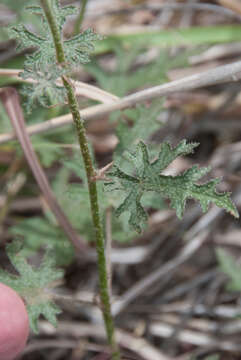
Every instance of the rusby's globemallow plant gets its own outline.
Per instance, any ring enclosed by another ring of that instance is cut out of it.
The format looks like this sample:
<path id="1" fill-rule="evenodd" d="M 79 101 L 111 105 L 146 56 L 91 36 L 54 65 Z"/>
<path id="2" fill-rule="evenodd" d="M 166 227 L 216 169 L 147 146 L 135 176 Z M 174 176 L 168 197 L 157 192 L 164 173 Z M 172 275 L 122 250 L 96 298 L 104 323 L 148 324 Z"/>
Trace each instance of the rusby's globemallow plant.
<path id="1" fill-rule="evenodd" d="M 98 265 L 100 297 L 101 303 L 100 307 L 102 312 L 108 341 L 111 351 L 113 360 L 121 360 L 121 354 L 115 338 L 114 323 L 111 312 L 111 303 L 109 291 L 102 222 L 100 214 L 97 181 L 100 177 L 94 166 L 85 131 L 84 121 L 80 114 L 79 108 L 71 78 L 71 71 L 79 65 L 89 61 L 89 55 L 93 48 L 93 42 L 101 38 L 91 30 L 86 30 L 72 38 L 64 39 L 63 34 L 63 27 L 67 16 L 77 14 L 74 6 L 61 7 L 58 0 L 40 0 L 40 6 L 29 6 L 29 10 L 42 17 L 43 27 L 41 35 L 37 35 L 29 31 L 23 24 L 12 29 L 13 36 L 18 40 L 20 48 L 31 47 L 36 51 L 27 56 L 22 75 L 23 79 L 32 78 L 35 83 L 33 87 L 25 89 L 28 111 L 36 101 L 45 106 L 67 103 L 69 110 L 72 115 L 80 147 L 86 174 L 92 220 L 95 236 Z M 175 209 L 178 217 L 182 218 L 187 199 L 193 198 L 199 201 L 203 211 L 207 211 L 209 203 L 213 203 L 223 208 L 234 216 L 239 217 L 237 211 L 230 198 L 230 194 L 216 192 L 216 186 L 220 180 L 214 179 L 203 184 L 197 183 L 210 169 L 195 166 L 176 176 L 167 176 L 162 173 L 169 164 L 179 156 L 192 153 L 198 143 L 187 143 L 184 139 L 175 148 L 166 143 L 161 144 L 158 150 L 147 147 L 145 133 L 149 133 L 148 129 L 140 132 L 140 139 L 133 139 L 133 131 L 131 135 L 127 126 L 123 125 L 118 128 L 119 143 L 114 156 L 114 165 L 105 178 L 105 188 L 123 193 L 122 200 L 116 210 L 117 217 L 127 212 L 130 227 L 139 233 L 144 229 L 147 218 L 143 203 L 143 198 L 146 193 L 152 192 L 156 197 L 169 199 L 171 207 Z M 31 326 L 36 332 L 38 315 L 42 314 L 53 323 L 56 324 L 56 316 L 60 311 L 53 303 L 48 289 L 54 281 L 61 277 L 62 273 L 55 269 L 51 260 L 47 255 L 39 269 L 32 269 L 23 257 L 16 255 L 20 250 L 15 248 L 15 256 L 10 245 L 9 252 L 10 259 L 20 275 L 14 277 L 0 271 L 0 281 L 12 287 L 21 294 L 26 301 Z M 148 128 L 148 111 L 141 113 L 146 115 L 146 125 Z M 133 127 L 138 130 L 138 120 Z M 142 118 L 142 131 L 145 124 Z M 129 147 L 128 141 L 134 142 Z M 62 84 L 56 79 L 61 79 Z"/>

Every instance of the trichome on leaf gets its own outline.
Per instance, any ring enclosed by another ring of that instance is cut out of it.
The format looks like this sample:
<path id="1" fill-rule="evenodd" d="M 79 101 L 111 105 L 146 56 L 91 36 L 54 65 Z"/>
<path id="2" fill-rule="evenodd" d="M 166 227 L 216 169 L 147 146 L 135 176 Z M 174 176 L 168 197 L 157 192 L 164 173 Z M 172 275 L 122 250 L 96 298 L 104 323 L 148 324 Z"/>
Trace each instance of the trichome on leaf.
<path id="1" fill-rule="evenodd" d="M 161 197 L 169 198 L 171 207 L 175 209 L 178 218 L 182 218 L 187 199 L 194 199 L 199 200 L 203 211 L 207 211 L 209 203 L 213 202 L 219 207 L 223 208 L 235 217 L 239 216 L 236 208 L 230 198 L 230 193 L 220 193 L 216 191 L 216 186 L 220 181 L 220 179 L 213 179 L 203 184 L 196 184 L 204 175 L 210 171 L 210 168 L 199 168 L 195 165 L 180 175 L 174 176 L 168 176 L 160 174 L 173 160 L 179 156 L 192 153 L 194 148 L 198 146 L 198 143 L 187 143 L 184 139 L 177 146 L 173 148 L 167 143 L 161 144 L 161 150 L 156 160 L 151 161 L 147 147 L 144 142 L 140 141 L 136 147 L 136 152 L 127 152 L 126 156 L 135 168 L 132 174 L 128 174 L 118 167 L 114 165 L 113 170 L 108 174 L 113 180 L 105 184 L 109 189 L 122 191 L 126 194 L 124 200 L 116 210 L 116 215 L 119 216 L 124 212 L 129 212 L 129 225 L 140 233 L 144 227 L 147 220 L 147 215 L 141 203 L 141 199 L 145 192 L 152 191 L 158 193 Z"/>
<path id="2" fill-rule="evenodd" d="M 33 53 L 27 56 L 24 65 L 24 71 L 20 76 L 25 79 L 32 79 L 35 84 L 33 87 L 27 86 L 23 94 L 28 96 L 27 109 L 29 113 L 37 99 L 42 106 L 49 106 L 56 103 L 65 102 L 66 92 L 58 83 L 57 79 L 73 70 L 77 64 L 84 64 L 90 62 L 90 54 L 94 49 L 94 42 L 102 38 L 101 36 L 88 29 L 77 35 L 69 39 L 63 40 L 63 47 L 66 61 L 65 64 L 56 64 L 56 51 L 47 20 L 44 12 L 42 8 L 38 6 L 30 6 L 26 9 L 41 17 L 43 22 L 42 34 L 38 35 L 27 29 L 25 25 L 19 24 L 10 29 L 10 35 L 17 40 L 19 50 L 27 48 L 34 49 Z M 52 10 L 58 25 L 59 31 L 62 33 L 67 16 L 75 14 L 77 9 L 73 6 L 67 6 L 61 7 L 59 0 L 54 0 L 52 3 Z"/>
<path id="3" fill-rule="evenodd" d="M 30 265 L 22 253 L 21 244 L 19 241 L 15 241 L 7 246 L 7 254 L 18 275 L 12 274 L 0 268 L 0 281 L 13 289 L 26 301 L 29 318 L 30 326 L 36 334 L 38 330 L 37 322 L 40 315 L 42 315 L 55 326 L 57 325 L 56 315 L 61 312 L 60 308 L 52 301 L 52 297 L 50 291 L 55 285 L 54 283 L 63 277 L 63 271 L 55 268 L 55 262 L 54 258 L 51 254 L 51 250 L 47 250 L 39 267 L 35 268 Z"/>

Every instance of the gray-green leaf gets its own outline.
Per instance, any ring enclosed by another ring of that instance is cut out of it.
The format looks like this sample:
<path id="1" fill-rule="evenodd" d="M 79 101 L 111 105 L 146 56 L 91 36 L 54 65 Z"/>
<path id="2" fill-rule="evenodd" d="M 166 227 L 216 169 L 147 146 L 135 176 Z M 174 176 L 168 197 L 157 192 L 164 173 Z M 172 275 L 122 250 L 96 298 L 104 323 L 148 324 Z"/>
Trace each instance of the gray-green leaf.
<path id="1" fill-rule="evenodd" d="M 38 331 L 37 322 L 38 318 L 41 314 L 55 326 L 57 322 L 56 315 L 62 311 L 54 303 L 52 300 L 50 290 L 54 286 L 54 282 L 62 278 L 63 276 L 63 271 L 55 268 L 55 263 L 54 258 L 48 250 L 45 254 L 41 264 L 38 268 L 34 268 L 29 264 L 24 256 L 23 256 L 20 242 L 16 241 L 7 246 L 7 254 L 12 264 L 18 273 L 18 275 L 8 273 L 8 272 L 0 268 L 0 282 L 1 282 L 9 286 L 19 293 L 26 303 L 29 316 L 30 325 L 33 331 L 37 333 Z"/>
<path id="2" fill-rule="evenodd" d="M 219 207 L 223 208 L 237 218 L 239 215 L 235 206 L 231 201 L 229 193 L 220 193 L 216 191 L 216 186 L 221 180 L 215 179 L 200 185 L 195 183 L 211 169 L 209 168 L 199 168 L 196 165 L 177 176 L 167 176 L 160 174 L 173 160 L 179 156 L 192 153 L 194 148 L 199 144 L 195 143 L 188 143 L 184 140 L 173 149 L 168 143 L 161 144 L 161 150 L 156 160 L 152 161 L 150 159 L 147 147 L 144 142 L 140 141 L 136 147 L 136 151 L 127 153 L 128 160 L 132 163 L 134 170 L 132 174 L 128 174 L 115 165 L 109 175 L 113 180 L 106 184 L 110 188 L 125 191 L 126 197 L 116 211 L 118 217 L 127 210 L 130 214 L 129 219 L 129 225 L 139 233 L 144 226 L 147 218 L 147 216 L 141 202 L 142 195 L 146 192 L 153 191 L 157 193 L 161 196 L 170 200 L 171 207 L 175 209 L 178 217 L 182 218 L 187 199 L 194 199 L 199 200 L 203 211 L 207 211 L 209 203 L 213 202 Z"/>

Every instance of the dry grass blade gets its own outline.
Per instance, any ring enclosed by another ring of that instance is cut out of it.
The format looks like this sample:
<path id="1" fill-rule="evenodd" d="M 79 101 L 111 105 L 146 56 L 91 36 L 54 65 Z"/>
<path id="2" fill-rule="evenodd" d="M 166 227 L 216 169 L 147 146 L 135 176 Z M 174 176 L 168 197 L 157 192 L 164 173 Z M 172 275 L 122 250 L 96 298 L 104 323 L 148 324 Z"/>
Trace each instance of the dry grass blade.
<path id="1" fill-rule="evenodd" d="M 224 340 L 220 341 L 215 337 L 209 334 L 198 331 L 193 331 L 186 329 L 182 329 L 177 336 L 177 340 L 182 342 L 205 347 L 219 349 L 229 351 L 240 351 L 241 347 L 239 343 L 233 342 L 228 340 Z M 175 331 L 175 326 L 161 322 L 156 322 L 151 324 L 150 331 L 153 335 L 165 338 L 169 338 Z"/>
<path id="2" fill-rule="evenodd" d="M 77 96 L 81 96 L 104 103 L 110 103 L 119 99 L 118 97 L 112 94 L 97 87 L 80 81 L 72 80 L 71 81 L 75 89 L 76 95 Z M 20 76 L 19 75 L 22 71 L 23 70 L 15 69 L 0 69 L 0 76 L 8 76 L 13 77 L 19 80 L 23 80 Z M 26 79 L 28 80 L 24 80 L 28 83 L 34 83 L 35 81 L 31 79 Z M 62 85 L 62 83 L 59 79 L 58 84 Z"/>
<path id="3" fill-rule="evenodd" d="M 193 239 L 185 245 L 180 254 L 179 253 L 176 257 L 160 267 L 137 282 L 133 287 L 126 291 L 123 296 L 119 300 L 114 303 L 112 307 L 112 311 L 115 316 L 119 314 L 122 311 L 135 299 L 143 293 L 159 280 L 172 271 L 176 271 L 179 267 L 182 264 L 194 254 L 203 244 L 207 237 L 207 231 L 201 232 Z"/>
<path id="4" fill-rule="evenodd" d="M 79 251 L 83 251 L 86 249 L 79 235 L 75 231 L 59 205 L 51 189 L 42 167 L 40 165 L 28 135 L 26 131 L 22 109 L 20 105 L 19 97 L 17 91 L 13 88 L 6 88 L 0 92 L 0 97 L 5 107 L 14 129 L 17 137 L 22 147 L 25 156 L 35 178 L 44 196 L 47 203 L 54 214 L 59 224 L 62 228 L 67 236 L 71 241 L 75 247 Z"/>
<path id="5" fill-rule="evenodd" d="M 167 355 L 166 355 L 160 351 L 143 338 L 137 337 L 128 332 L 117 329 L 116 335 L 118 343 L 125 348 L 130 350 L 139 355 L 142 359 L 149 360 L 175 360 Z M 58 335 L 65 335 L 63 336 L 69 335 L 80 338 L 89 336 L 104 339 L 104 330 L 102 326 L 95 324 L 90 324 L 78 322 L 78 323 L 64 321 L 60 321 L 58 328 Z M 43 321 L 40 324 L 41 333 L 47 335 L 52 335 L 56 334 L 56 329 L 51 325 Z"/>
<path id="6" fill-rule="evenodd" d="M 241 14 L 241 4 L 239 0 L 218 0 L 218 3 L 223 6 L 227 8 L 232 10 L 234 12 L 238 14 Z"/>
<path id="7" fill-rule="evenodd" d="M 239 79 L 241 72 L 241 61 L 237 61 L 229 64 L 217 67 L 214 69 L 206 71 L 164 84 L 153 87 L 140 91 L 108 104 L 102 104 L 90 107 L 81 111 L 81 116 L 86 120 L 92 119 L 109 114 L 110 112 L 127 108 L 135 105 L 144 101 L 168 95 L 173 93 L 195 89 L 230 81 L 236 81 Z M 31 126 L 26 129 L 29 135 L 40 133 L 50 130 L 72 123 L 72 118 L 71 113 L 63 116 L 46 121 L 43 123 Z M 11 133 L 0 135 L 0 144 L 15 139 L 15 135 Z"/>

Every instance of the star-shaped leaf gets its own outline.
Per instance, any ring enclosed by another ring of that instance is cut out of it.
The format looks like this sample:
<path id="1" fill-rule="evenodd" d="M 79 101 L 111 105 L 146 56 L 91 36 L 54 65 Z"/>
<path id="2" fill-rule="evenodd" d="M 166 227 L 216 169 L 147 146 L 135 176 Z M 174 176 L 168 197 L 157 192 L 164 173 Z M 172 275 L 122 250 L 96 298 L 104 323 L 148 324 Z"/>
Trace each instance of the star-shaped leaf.
<path id="1" fill-rule="evenodd" d="M 32 48 L 34 52 L 27 56 L 24 65 L 24 71 L 21 76 L 25 79 L 34 79 L 35 85 L 30 90 L 28 86 L 24 91 L 30 98 L 28 105 L 28 111 L 38 98 L 41 105 L 46 106 L 53 105 L 59 102 L 64 102 L 65 98 L 65 93 L 61 86 L 56 85 L 56 80 L 62 76 L 67 74 L 75 68 L 90 61 L 90 54 L 94 48 L 94 42 L 102 37 L 96 34 L 90 29 L 88 29 L 72 38 L 68 39 L 62 41 L 63 48 L 65 56 L 65 64 L 57 64 L 56 52 L 52 35 L 43 10 L 40 6 L 31 6 L 27 8 L 32 12 L 42 17 L 43 25 L 41 34 L 36 34 L 29 30 L 25 25 L 21 24 L 15 26 L 10 29 L 10 35 L 17 40 L 19 50 L 26 48 Z M 51 0 L 51 6 L 53 14 L 60 32 L 61 38 L 64 24 L 67 16 L 72 15 L 76 13 L 76 8 L 72 6 L 61 7 L 59 0 Z"/>
<path id="2" fill-rule="evenodd" d="M 27 8 L 39 16 L 42 16 L 44 26 L 42 35 L 37 35 L 30 31 L 22 24 L 15 26 L 10 29 L 10 34 L 18 40 L 18 49 L 23 49 L 28 47 L 37 49 L 34 53 L 28 56 L 25 62 L 25 67 L 31 67 L 34 65 L 42 68 L 48 65 L 56 64 L 56 53 L 53 40 L 46 19 L 45 14 L 42 8 L 38 6 L 32 6 Z M 65 67 L 72 68 L 70 67 L 89 62 L 89 54 L 94 50 L 94 42 L 102 38 L 101 36 L 95 33 L 90 29 L 88 29 L 70 39 L 63 40 L 63 46 L 66 58 L 66 62 Z M 60 33 L 62 33 L 63 27 L 67 16 L 75 14 L 77 10 L 74 6 L 69 6 L 61 7 L 58 0 L 52 0 L 52 11 L 58 25 Z"/>
<path id="3" fill-rule="evenodd" d="M 44 68 L 39 68 L 35 63 L 32 68 L 25 68 L 23 72 L 19 75 L 24 79 L 33 79 L 36 83 L 25 85 L 21 91 L 22 95 L 26 95 L 26 99 L 25 104 L 27 112 L 30 113 L 32 109 L 36 104 L 40 104 L 44 107 L 48 107 L 56 105 L 63 102 L 66 96 L 66 89 L 62 86 L 58 85 L 57 81 L 64 73 L 64 69 L 55 65 L 51 65 Z"/>
<path id="4" fill-rule="evenodd" d="M 31 68 L 34 66 L 42 67 L 43 68 L 51 64 L 56 63 L 56 55 L 53 41 L 50 34 L 45 34 L 41 36 L 37 35 L 30 31 L 22 24 L 18 24 L 10 29 L 10 35 L 17 40 L 18 45 L 17 50 L 21 50 L 27 48 L 31 48 L 36 49 L 32 54 L 27 56 L 24 64 L 26 68 Z"/>

